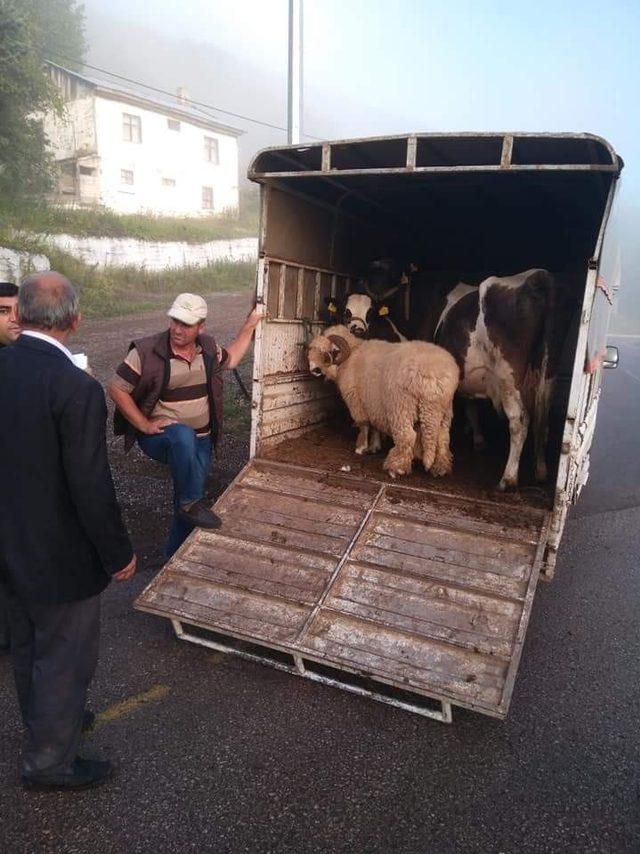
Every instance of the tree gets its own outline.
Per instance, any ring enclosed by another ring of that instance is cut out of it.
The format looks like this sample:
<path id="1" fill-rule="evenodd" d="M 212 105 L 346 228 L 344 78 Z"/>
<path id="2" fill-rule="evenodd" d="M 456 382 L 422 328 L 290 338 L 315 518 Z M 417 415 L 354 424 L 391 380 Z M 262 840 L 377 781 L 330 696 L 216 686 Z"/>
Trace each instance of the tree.
<path id="1" fill-rule="evenodd" d="M 43 130 L 41 116 L 47 110 L 61 110 L 62 105 L 56 89 L 46 72 L 44 60 L 54 53 L 65 53 L 81 61 L 85 47 L 83 26 L 84 10 L 72 0 L 0 0 L 0 198 L 6 207 L 9 203 L 45 195 L 52 188 L 55 176 L 53 159 L 47 149 L 47 141 Z"/>
<path id="2" fill-rule="evenodd" d="M 86 43 L 84 29 L 84 7 L 73 0 L 27 0 L 27 5 L 32 6 L 34 19 L 39 30 L 39 39 L 44 58 L 69 68 L 79 70 L 86 53 Z"/>

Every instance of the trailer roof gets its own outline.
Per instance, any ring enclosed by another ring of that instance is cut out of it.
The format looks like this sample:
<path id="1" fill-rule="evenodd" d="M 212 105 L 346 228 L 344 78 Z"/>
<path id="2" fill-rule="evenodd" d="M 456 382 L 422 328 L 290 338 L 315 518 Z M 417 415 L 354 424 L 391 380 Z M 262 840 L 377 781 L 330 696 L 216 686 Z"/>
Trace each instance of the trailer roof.
<path id="1" fill-rule="evenodd" d="M 584 133 L 504 133 L 421 133 L 323 142 L 316 144 L 266 148 L 257 154 L 249 168 L 249 177 L 254 180 L 310 176 L 341 176 L 474 171 L 591 171 L 620 173 L 623 163 L 610 144 L 601 137 Z"/>

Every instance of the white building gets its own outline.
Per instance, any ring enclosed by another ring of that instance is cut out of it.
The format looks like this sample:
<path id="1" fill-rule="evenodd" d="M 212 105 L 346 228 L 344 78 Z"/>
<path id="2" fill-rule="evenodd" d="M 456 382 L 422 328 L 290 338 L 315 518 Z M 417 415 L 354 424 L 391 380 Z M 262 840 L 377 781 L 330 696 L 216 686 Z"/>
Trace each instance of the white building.
<path id="1" fill-rule="evenodd" d="M 175 98 L 151 98 L 79 74 L 48 62 L 50 74 L 62 93 L 65 104 L 63 119 L 49 113 L 45 118 L 45 130 L 60 170 L 57 200 L 72 205 L 100 205 L 121 213 L 145 212 L 168 215 L 204 215 L 238 209 L 238 139 L 242 131 L 219 123 L 189 103 L 180 89 Z"/>

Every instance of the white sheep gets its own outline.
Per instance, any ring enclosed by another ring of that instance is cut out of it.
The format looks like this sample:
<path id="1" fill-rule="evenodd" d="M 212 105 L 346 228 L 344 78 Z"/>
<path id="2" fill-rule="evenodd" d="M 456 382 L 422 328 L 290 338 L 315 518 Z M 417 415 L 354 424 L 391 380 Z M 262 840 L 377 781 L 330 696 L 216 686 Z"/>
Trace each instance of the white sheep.
<path id="1" fill-rule="evenodd" d="M 356 446 L 356 453 L 363 453 L 367 448 L 370 427 L 391 436 L 394 443 L 382 466 L 392 477 L 410 473 L 414 458 L 421 458 L 425 469 L 435 476 L 451 473 L 453 462 L 449 444 L 454 395 L 459 381 L 459 370 L 453 357 L 437 345 L 419 341 L 394 343 L 378 340 L 363 340 L 351 334 L 345 325 L 331 326 L 311 341 L 308 355 L 311 374 L 334 380 L 359 431 Z"/>

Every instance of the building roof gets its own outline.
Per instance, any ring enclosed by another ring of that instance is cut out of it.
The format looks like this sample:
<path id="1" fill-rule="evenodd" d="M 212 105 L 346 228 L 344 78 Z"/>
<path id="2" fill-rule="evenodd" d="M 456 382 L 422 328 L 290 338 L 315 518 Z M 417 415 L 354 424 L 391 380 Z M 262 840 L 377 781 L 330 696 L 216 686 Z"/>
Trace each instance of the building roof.
<path id="1" fill-rule="evenodd" d="M 153 97 L 117 82 L 106 82 L 102 80 L 82 74 L 47 60 L 47 66 L 63 72 L 80 81 L 84 84 L 94 89 L 97 95 L 135 105 L 141 108 L 165 114 L 201 127 L 234 137 L 242 135 L 245 131 L 222 123 L 207 114 L 206 110 L 180 100 L 178 96 L 164 95 L 154 92 Z"/>

